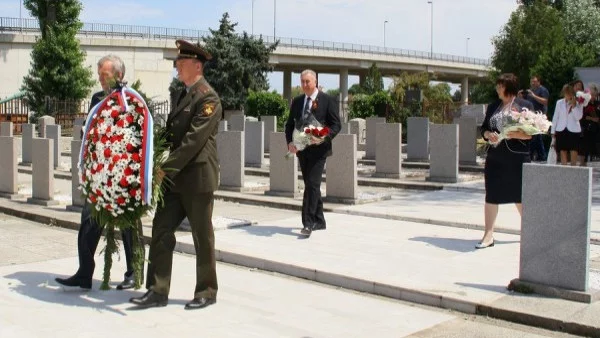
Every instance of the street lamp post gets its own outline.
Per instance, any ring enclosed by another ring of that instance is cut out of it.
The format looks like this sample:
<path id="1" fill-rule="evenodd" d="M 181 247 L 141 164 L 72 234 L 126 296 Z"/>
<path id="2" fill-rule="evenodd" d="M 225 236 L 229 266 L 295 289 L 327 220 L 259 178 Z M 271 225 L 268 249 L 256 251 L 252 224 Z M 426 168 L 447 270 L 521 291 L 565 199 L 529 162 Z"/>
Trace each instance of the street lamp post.
<path id="1" fill-rule="evenodd" d="M 385 20 L 383 26 L 383 44 L 385 50 L 386 47 L 386 25 L 388 22 L 389 21 Z"/>
<path id="2" fill-rule="evenodd" d="M 254 32 L 254 0 L 251 0 L 251 30 L 251 34 L 254 35 L 253 30 Z"/>
<path id="3" fill-rule="evenodd" d="M 428 1 L 427 3 L 431 5 L 431 29 L 430 48 L 430 56 L 432 59 L 433 55 L 433 1 Z"/>
<path id="4" fill-rule="evenodd" d="M 468 58 L 469 53 L 468 50 L 470 37 L 467 37 L 466 40 L 466 55 Z"/>
<path id="5" fill-rule="evenodd" d="M 274 0 L 274 41 L 276 38 L 276 0 Z"/>

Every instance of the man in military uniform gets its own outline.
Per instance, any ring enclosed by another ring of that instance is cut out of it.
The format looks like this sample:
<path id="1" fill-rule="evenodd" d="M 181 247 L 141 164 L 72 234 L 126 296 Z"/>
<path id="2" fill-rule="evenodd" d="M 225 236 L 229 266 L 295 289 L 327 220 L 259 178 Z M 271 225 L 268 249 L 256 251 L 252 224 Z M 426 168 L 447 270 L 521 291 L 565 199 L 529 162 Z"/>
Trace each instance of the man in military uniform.
<path id="1" fill-rule="evenodd" d="M 178 54 L 176 64 L 179 80 L 185 84 L 185 88 L 179 96 L 177 105 L 170 113 L 167 120 L 167 132 L 171 142 L 170 156 L 157 175 L 168 177 L 172 182 L 164 196 L 164 203 L 158 207 L 154 218 L 147 273 L 147 293 L 140 297 L 131 298 L 130 302 L 144 308 L 163 306 L 167 304 L 171 280 L 173 252 L 176 242 L 175 231 L 186 216 L 190 221 L 196 254 L 196 284 L 193 300 L 185 304 L 185 309 L 200 309 L 215 303 L 217 291 L 216 265 L 212 219 L 214 192 L 217 188 L 219 176 L 216 139 L 222 109 L 219 97 L 203 76 L 204 63 L 212 57 L 202 46 L 177 39 Z"/>

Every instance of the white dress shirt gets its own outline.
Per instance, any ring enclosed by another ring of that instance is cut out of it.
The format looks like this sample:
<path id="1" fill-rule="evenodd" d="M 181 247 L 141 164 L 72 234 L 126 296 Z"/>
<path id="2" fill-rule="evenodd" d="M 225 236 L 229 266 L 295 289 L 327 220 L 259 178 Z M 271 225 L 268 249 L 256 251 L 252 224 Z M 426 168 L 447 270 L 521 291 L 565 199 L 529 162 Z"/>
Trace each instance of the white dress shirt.
<path id="1" fill-rule="evenodd" d="M 314 102 L 318 94 L 318 90 L 316 87 L 314 91 L 310 96 L 306 96 L 305 94 L 305 99 L 303 103 L 303 107 L 307 106 L 306 105 L 306 100 L 310 98 L 311 101 Z"/>
<path id="2" fill-rule="evenodd" d="M 558 132 L 565 131 L 565 127 L 569 132 L 577 133 L 581 132 L 581 128 L 579 120 L 583 117 L 583 109 L 582 105 L 576 104 L 569 113 L 569 106 L 564 98 L 557 101 L 552 121 L 551 134 Z"/>

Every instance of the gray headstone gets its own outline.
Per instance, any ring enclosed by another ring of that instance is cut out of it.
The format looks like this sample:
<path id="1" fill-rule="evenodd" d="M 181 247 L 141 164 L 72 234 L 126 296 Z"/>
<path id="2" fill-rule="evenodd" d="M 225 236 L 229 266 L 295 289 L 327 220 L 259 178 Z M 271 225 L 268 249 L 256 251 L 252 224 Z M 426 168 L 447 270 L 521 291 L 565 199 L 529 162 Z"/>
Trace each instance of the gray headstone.
<path id="1" fill-rule="evenodd" d="M 429 128 L 430 126 L 429 119 L 425 117 L 408 117 L 407 122 L 407 161 L 429 161 Z"/>
<path id="2" fill-rule="evenodd" d="M 17 179 L 18 172 L 17 153 L 17 142 L 14 137 L 4 136 L 0 136 L 0 154 L 2 154 L 2 159 L 0 162 L 0 185 L 0 196 L 5 197 L 10 197 L 17 194 L 18 190 Z"/>
<path id="3" fill-rule="evenodd" d="M 374 175 L 376 177 L 400 178 L 401 174 L 402 152 L 401 153 L 402 143 L 402 125 L 399 123 L 381 123 L 376 125 L 377 134 L 376 161 L 376 171 Z"/>
<path id="4" fill-rule="evenodd" d="M 264 122 L 258 122 L 246 121 L 245 134 L 245 166 L 258 168 L 262 167 L 262 163 L 264 156 Z"/>
<path id="5" fill-rule="evenodd" d="M 75 127 L 76 126 L 83 126 L 85 122 L 85 118 L 79 117 L 77 118 L 75 118 L 73 123 Z"/>
<path id="6" fill-rule="evenodd" d="M 519 279 L 523 281 L 537 283 L 566 289 L 584 291 L 588 290 L 589 253 L 591 206 L 592 168 L 587 168 L 550 165 L 526 164 L 523 167 L 523 185 L 522 196 L 523 210 L 521 230 L 521 243 Z"/>
<path id="7" fill-rule="evenodd" d="M 245 125 L 245 116 L 243 115 L 232 115 L 229 120 L 228 129 L 228 130 L 233 131 L 244 131 Z"/>
<path id="8" fill-rule="evenodd" d="M 58 204 L 58 201 L 53 200 L 54 194 L 54 170 L 53 166 L 54 150 L 54 142 L 52 139 L 38 138 L 32 139 L 32 154 L 33 158 L 32 167 L 32 197 L 27 200 L 30 203 L 46 205 L 54 205 Z"/>
<path id="9" fill-rule="evenodd" d="M 72 205 L 76 207 L 83 207 L 84 201 L 81 190 L 78 189 L 79 185 L 79 179 L 80 171 L 79 173 L 78 163 L 82 141 L 78 140 L 72 140 L 71 143 L 71 172 L 72 180 L 71 178 L 72 190 Z"/>
<path id="10" fill-rule="evenodd" d="M 226 131 L 217 134 L 217 146 L 220 168 L 220 189 L 241 189 L 244 185 L 244 132 L 238 131 Z"/>
<path id="11" fill-rule="evenodd" d="M 54 150 L 53 155 L 54 153 L 54 161 L 53 165 L 55 169 L 56 168 L 60 165 L 60 149 L 61 127 L 60 125 L 47 125 L 46 128 L 46 138 L 51 139 L 53 139 Z"/>
<path id="12" fill-rule="evenodd" d="M 53 117 L 49 116 L 43 116 L 38 119 L 39 131 L 41 139 L 46 137 L 46 126 L 55 124 L 55 120 Z"/>
<path id="13" fill-rule="evenodd" d="M 472 165 L 476 164 L 477 152 L 477 131 L 476 118 L 462 117 L 460 118 L 454 119 L 454 123 L 459 125 L 459 163 L 464 164 L 468 164 Z"/>
<path id="14" fill-rule="evenodd" d="M 222 121 L 219 121 L 218 130 L 219 134 L 221 132 L 227 131 L 228 129 L 227 121 L 225 120 L 221 120 Z"/>
<path id="15" fill-rule="evenodd" d="M 264 122 L 264 151 L 266 152 L 270 152 L 270 137 L 271 133 L 276 132 L 277 132 L 277 117 L 275 116 L 262 116 L 261 115 L 260 120 Z"/>
<path id="16" fill-rule="evenodd" d="M 350 124 L 348 123 L 341 123 L 341 129 L 339 133 L 340 134 L 350 134 Z"/>
<path id="17" fill-rule="evenodd" d="M 339 134 L 333 139 L 332 150 L 333 154 L 327 159 L 326 194 L 325 200 L 332 202 L 338 201 L 347 203 L 358 199 L 357 168 L 357 144 L 355 135 L 343 134 Z"/>
<path id="18" fill-rule="evenodd" d="M 244 112 L 241 110 L 225 110 L 223 114 L 223 119 L 227 121 L 230 121 L 230 117 L 236 115 L 244 115 Z"/>
<path id="19" fill-rule="evenodd" d="M 11 122 L 1 122 L 0 125 L 0 136 L 8 137 L 12 137 L 13 135 L 13 123 Z"/>
<path id="20" fill-rule="evenodd" d="M 73 128 L 73 132 L 72 136 L 74 141 L 80 141 L 81 139 L 82 125 L 74 125 Z"/>
<path id="21" fill-rule="evenodd" d="M 464 118 L 468 117 L 477 119 L 476 120 L 476 124 L 477 126 L 481 126 L 485 117 L 485 113 L 486 107 L 484 104 L 475 104 L 473 105 L 465 105 L 460 107 L 460 116 L 458 117 Z"/>
<path id="22" fill-rule="evenodd" d="M 32 141 L 35 137 L 35 124 L 22 124 L 22 164 L 31 164 L 32 160 Z"/>
<path id="23" fill-rule="evenodd" d="M 297 156 L 294 155 L 286 159 L 287 149 L 285 133 L 281 132 L 273 132 L 270 136 L 270 161 L 269 176 L 270 186 L 268 191 L 265 191 L 265 194 L 270 195 L 292 197 L 296 197 L 299 195 L 298 186 L 298 161 Z"/>
<path id="24" fill-rule="evenodd" d="M 348 122 L 350 124 L 349 129 L 350 127 L 350 133 L 356 135 L 358 140 L 358 144 L 364 144 L 366 140 L 366 123 L 364 119 L 355 118 L 357 119 L 353 119 Z"/>
<path id="25" fill-rule="evenodd" d="M 376 125 L 379 123 L 384 123 L 386 122 L 385 118 L 375 117 L 371 117 L 366 119 L 366 150 L 365 159 L 376 159 L 376 147 L 377 143 L 376 138 Z"/>
<path id="26" fill-rule="evenodd" d="M 434 124 L 430 126 L 430 173 L 427 180 L 431 181 L 440 182 L 454 183 L 458 182 L 458 132 L 459 126 L 455 124 L 444 125 L 438 124 Z"/>

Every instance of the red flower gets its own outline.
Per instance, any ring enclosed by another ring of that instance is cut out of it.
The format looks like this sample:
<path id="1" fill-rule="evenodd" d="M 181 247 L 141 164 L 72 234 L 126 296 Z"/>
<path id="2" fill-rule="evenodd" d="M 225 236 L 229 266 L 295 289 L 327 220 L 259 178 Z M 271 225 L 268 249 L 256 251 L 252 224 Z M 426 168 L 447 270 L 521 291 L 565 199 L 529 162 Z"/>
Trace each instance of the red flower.
<path id="1" fill-rule="evenodd" d="M 120 180 L 119 185 L 124 188 L 128 186 L 129 185 L 125 177 L 124 177 Z"/>
<path id="2" fill-rule="evenodd" d="M 121 205 L 125 204 L 125 200 L 124 198 L 120 196 L 120 197 L 117 198 L 117 204 Z"/>
<path id="3" fill-rule="evenodd" d="M 111 117 L 113 118 L 117 118 L 119 116 L 119 112 L 118 111 L 113 109 L 111 113 Z"/>
<path id="4" fill-rule="evenodd" d="M 124 171 L 124 173 L 126 176 L 130 176 L 133 175 L 133 170 L 129 167 L 127 167 Z"/>
<path id="5" fill-rule="evenodd" d="M 111 151 L 110 148 L 106 148 L 104 151 L 104 157 L 106 158 L 110 158 L 112 154 L 111 155 Z"/>
<path id="6" fill-rule="evenodd" d="M 135 111 L 140 114 L 143 114 L 144 112 L 144 108 L 139 106 L 136 106 Z"/>
<path id="7" fill-rule="evenodd" d="M 132 160 L 137 163 L 140 163 L 141 161 L 141 159 L 138 153 L 134 153 L 133 155 L 132 153 Z"/>
<path id="8" fill-rule="evenodd" d="M 92 154 L 92 159 L 95 161 L 97 161 L 97 155 L 94 151 Z"/>
<path id="9" fill-rule="evenodd" d="M 112 211 L 112 208 L 110 204 L 107 204 L 105 208 L 105 209 L 110 211 L 111 209 Z"/>
<path id="10" fill-rule="evenodd" d="M 121 155 L 121 159 L 127 160 L 128 158 L 128 154 L 125 154 L 125 153 Z"/>
<path id="11" fill-rule="evenodd" d="M 121 119 L 122 120 L 117 121 L 116 125 L 119 127 L 123 128 L 124 127 L 124 123 L 125 121 Z"/>
<path id="12" fill-rule="evenodd" d="M 311 130 L 312 135 L 318 137 L 320 133 L 318 129 L 316 128 L 315 128 Z"/>
<path id="13" fill-rule="evenodd" d="M 119 161 L 120 160 L 120 156 L 118 155 L 114 155 L 112 158 L 112 162 L 115 163 Z"/>
<path id="14" fill-rule="evenodd" d="M 92 203 L 96 203 L 97 200 L 95 196 L 91 194 L 90 193 L 89 197 Z"/>
<path id="15" fill-rule="evenodd" d="M 103 163 L 99 163 L 97 166 L 96 171 L 100 171 L 104 169 L 104 165 Z"/>
<path id="16" fill-rule="evenodd" d="M 133 198 L 135 197 L 137 193 L 137 189 L 132 189 L 130 190 L 129 191 L 129 195 Z"/>
<path id="17" fill-rule="evenodd" d="M 108 187 L 112 187 L 112 180 L 110 179 L 108 179 L 107 184 Z"/>
<path id="18" fill-rule="evenodd" d="M 328 135 L 330 131 L 328 127 L 324 127 L 319 133 L 320 138 L 321 137 L 324 137 Z"/>
<path id="19" fill-rule="evenodd" d="M 112 133 L 111 132 L 111 126 L 108 126 L 106 130 L 106 134 Z"/>
<path id="20" fill-rule="evenodd" d="M 102 196 L 102 192 L 98 189 L 96 191 L 96 195 L 98 196 Z"/>
<path id="21" fill-rule="evenodd" d="M 310 128 L 306 128 L 305 131 L 306 134 L 311 134 L 311 129 Z"/>
<path id="22" fill-rule="evenodd" d="M 110 165 L 109 163 L 108 170 L 111 171 L 112 171 L 114 167 L 114 165 L 112 162 Z"/>
<path id="23" fill-rule="evenodd" d="M 132 152 L 134 152 L 135 148 L 132 144 L 128 143 L 126 146 L 127 151 L 131 153 Z"/>
<path id="24" fill-rule="evenodd" d="M 134 119 L 132 115 L 127 115 L 126 117 L 126 121 L 130 124 L 132 124 L 134 121 Z"/>
<path id="25" fill-rule="evenodd" d="M 82 181 L 85 182 L 86 181 L 86 177 L 85 174 L 82 174 Z"/>

